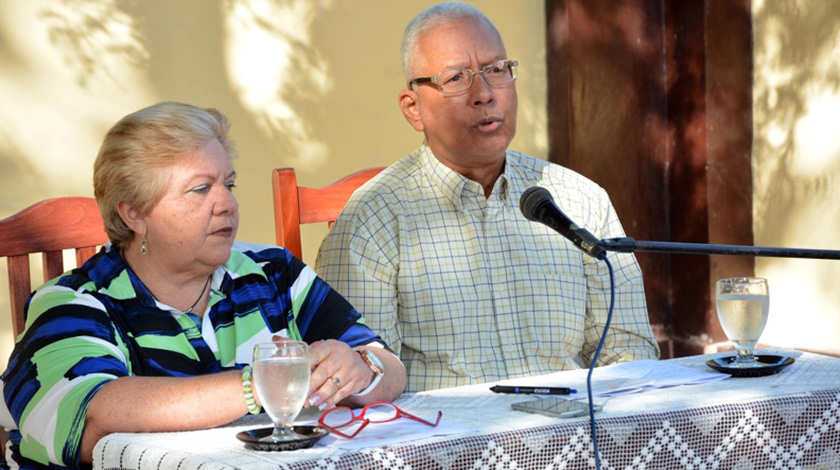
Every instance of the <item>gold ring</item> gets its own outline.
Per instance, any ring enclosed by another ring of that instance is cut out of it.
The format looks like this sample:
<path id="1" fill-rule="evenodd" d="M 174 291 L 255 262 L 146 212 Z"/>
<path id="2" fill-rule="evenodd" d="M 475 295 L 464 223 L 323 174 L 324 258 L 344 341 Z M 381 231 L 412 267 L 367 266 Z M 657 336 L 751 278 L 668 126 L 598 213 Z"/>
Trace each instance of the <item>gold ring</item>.
<path id="1" fill-rule="evenodd" d="M 337 387 L 337 388 L 341 388 L 341 382 L 339 378 L 335 377 L 331 377 L 331 379 L 333 382 Z"/>

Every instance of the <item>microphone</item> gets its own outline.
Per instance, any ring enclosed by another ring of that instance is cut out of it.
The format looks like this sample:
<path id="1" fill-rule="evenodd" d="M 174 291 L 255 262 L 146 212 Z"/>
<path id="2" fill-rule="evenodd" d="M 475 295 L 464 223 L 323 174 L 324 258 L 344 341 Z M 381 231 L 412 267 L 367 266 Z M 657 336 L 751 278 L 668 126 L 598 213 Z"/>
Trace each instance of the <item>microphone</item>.
<path id="1" fill-rule="evenodd" d="M 520 199 L 520 209 L 524 216 L 529 220 L 542 223 L 557 232 L 570 241 L 577 247 L 596 259 L 603 260 L 606 256 L 606 252 L 601 245 L 601 241 L 584 228 L 579 227 L 566 216 L 554 202 L 553 198 L 548 190 L 542 187 L 532 187 L 524 191 Z"/>

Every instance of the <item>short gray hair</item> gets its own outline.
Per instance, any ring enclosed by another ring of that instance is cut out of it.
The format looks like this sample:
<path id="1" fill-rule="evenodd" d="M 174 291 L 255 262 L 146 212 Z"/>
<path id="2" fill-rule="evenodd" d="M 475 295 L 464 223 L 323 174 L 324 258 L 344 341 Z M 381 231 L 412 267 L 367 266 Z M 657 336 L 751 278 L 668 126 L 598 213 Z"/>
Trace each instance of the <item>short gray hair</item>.
<path id="1" fill-rule="evenodd" d="M 431 28 L 443 23 L 460 19 L 467 18 L 485 21 L 498 33 L 498 29 L 479 9 L 472 5 L 466 3 L 453 1 L 436 4 L 422 11 L 411 20 L 405 29 L 401 45 L 402 65 L 406 83 L 412 79 L 415 52 L 420 36 Z"/>

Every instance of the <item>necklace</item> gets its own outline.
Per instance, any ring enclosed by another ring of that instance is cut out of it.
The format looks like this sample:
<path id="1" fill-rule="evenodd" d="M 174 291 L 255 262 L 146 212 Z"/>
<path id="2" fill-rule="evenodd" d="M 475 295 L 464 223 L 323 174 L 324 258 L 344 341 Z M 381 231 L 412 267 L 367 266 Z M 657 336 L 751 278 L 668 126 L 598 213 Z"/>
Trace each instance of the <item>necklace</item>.
<path id="1" fill-rule="evenodd" d="M 193 310 L 203 297 L 204 293 L 208 286 L 210 282 L 212 276 L 208 276 L 208 277 L 198 297 L 194 303 L 185 311 L 182 312 L 182 314 L 190 314 L 194 311 Z"/>
<path id="2" fill-rule="evenodd" d="M 181 312 L 182 315 L 186 314 L 187 315 L 192 314 L 194 309 L 198 304 L 202 298 L 212 278 L 212 273 L 207 279 L 198 297 L 194 303 L 186 310 Z M 149 292 L 156 301 L 160 302 L 160 301 L 149 289 Z"/>

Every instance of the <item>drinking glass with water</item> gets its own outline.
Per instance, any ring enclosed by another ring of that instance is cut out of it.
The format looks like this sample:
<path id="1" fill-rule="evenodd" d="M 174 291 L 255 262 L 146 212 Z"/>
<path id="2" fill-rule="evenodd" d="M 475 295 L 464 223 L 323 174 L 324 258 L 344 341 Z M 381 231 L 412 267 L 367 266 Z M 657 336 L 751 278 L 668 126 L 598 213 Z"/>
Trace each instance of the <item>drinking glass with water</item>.
<path id="1" fill-rule="evenodd" d="M 716 282 L 716 307 L 720 323 L 726 335 L 734 345 L 738 355 L 728 367 L 743 368 L 749 368 L 762 367 L 762 364 L 756 361 L 753 351 L 764 328 L 769 314 L 769 292 L 767 280 L 762 278 L 750 277 L 720 279 Z"/>
<path id="2" fill-rule="evenodd" d="M 308 393 L 310 376 L 309 349 L 307 343 L 295 341 L 282 341 L 282 342 L 258 344 L 254 347 L 253 369 L 256 389 L 264 408 L 274 424 L 274 433 L 261 439 L 266 442 L 282 442 L 300 438 L 294 431 L 292 423 L 300 411 Z"/>

